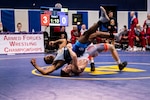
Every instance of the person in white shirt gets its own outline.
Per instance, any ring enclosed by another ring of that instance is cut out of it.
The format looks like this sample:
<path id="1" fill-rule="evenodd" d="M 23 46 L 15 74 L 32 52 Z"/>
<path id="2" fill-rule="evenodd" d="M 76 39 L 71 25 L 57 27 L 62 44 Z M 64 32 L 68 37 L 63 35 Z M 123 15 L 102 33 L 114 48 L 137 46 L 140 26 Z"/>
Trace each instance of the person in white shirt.
<path id="1" fill-rule="evenodd" d="M 85 24 L 82 24 L 81 29 L 80 31 L 81 35 L 86 31 L 87 31 L 86 26 Z"/>
<path id="2" fill-rule="evenodd" d="M 17 23 L 17 30 L 15 32 L 17 33 L 22 32 L 22 23 L 18 22 L 20 23 Z"/>

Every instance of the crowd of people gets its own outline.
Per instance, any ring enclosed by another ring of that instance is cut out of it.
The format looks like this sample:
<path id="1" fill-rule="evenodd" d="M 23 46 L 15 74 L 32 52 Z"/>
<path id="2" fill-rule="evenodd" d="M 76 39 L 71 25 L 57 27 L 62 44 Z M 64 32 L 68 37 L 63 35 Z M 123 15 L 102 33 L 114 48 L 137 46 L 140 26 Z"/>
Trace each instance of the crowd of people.
<path id="1" fill-rule="evenodd" d="M 117 30 L 122 31 L 123 29 L 124 33 L 122 35 L 121 40 L 119 42 L 115 42 L 115 43 L 111 41 L 115 41 L 116 40 L 112 40 L 98 37 L 95 39 L 96 43 L 104 42 L 113 43 L 117 45 L 119 45 L 119 48 L 123 50 L 134 51 L 146 51 L 150 46 L 150 14 L 147 14 L 147 18 L 143 23 L 143 25 L 140 25 L 137 17 L 136 16 L 134 11 L 131 11 L 130 14 L 131 19 L 130 23 L 130 27 L 128 28 L 127 29 L 127 25 L 124 25 L 122 29 L 119 30 L 117 27 L 117 22 L 115 17 L 113 17 L 113 12 L 111 11 L 108 12 L 108 16 L 110 19 L 110 21 L 106 23 L 105 23 L 102 25 L 106 27 L 108 32 L 115 34 L 117 33 Z M 84 30 L 86 31 L 87 29 L 86 30 L 86 26 L 84 23 L 81 27 L 80 31 L 79 32 L 77 26 L 73 26 L 73 28 L 70 33 L 71 33 L 71 43 L 74 44 L 77 39 L 78 41 L 78 38 L 82 35 Z"/>

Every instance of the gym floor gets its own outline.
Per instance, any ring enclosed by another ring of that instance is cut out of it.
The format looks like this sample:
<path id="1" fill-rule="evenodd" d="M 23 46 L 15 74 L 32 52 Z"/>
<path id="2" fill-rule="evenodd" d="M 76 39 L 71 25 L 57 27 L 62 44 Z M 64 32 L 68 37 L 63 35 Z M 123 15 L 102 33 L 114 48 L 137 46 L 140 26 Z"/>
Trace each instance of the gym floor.
<path id="1" fill-rule="evenodd" d="M 37 58 L 37 63 L 41 66 L 46 66 L 42 58 L 47 54 L 28 54 L 6 55 L 0 55 L 0 100 L 150 100 L 150 52 L 134 52 L 118 51 L 119 55 L 122 61 L 128 61 L 128 66 L 121 72 L 119 72 L 118 68 L 113 59 L 110 53 L 102 53 L 97 57 L 95 59 L 96 71 L 91 73 L 88 65 L 84 72 L 79 76 L 72 77 L 66 78 L 68 77 L 59 77 L 60 71 L 59 69 L 53 73 L 49 75 L 41 75 L 38 71 L 34 69 L 30 62 L 31 58 Z"/>

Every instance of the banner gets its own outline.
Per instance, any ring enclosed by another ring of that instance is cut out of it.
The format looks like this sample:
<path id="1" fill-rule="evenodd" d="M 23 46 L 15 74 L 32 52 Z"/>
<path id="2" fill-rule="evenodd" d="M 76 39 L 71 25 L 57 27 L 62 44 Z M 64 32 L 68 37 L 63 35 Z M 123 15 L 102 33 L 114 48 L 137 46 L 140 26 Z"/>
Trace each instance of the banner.
<path id="1" fill-rule="evenodd" d="M 40 53 L 44 52 L 44 45 L 43 34 L 1 34 L 0 37 L 0 54 L 4 54 L 17 53 Z"/>

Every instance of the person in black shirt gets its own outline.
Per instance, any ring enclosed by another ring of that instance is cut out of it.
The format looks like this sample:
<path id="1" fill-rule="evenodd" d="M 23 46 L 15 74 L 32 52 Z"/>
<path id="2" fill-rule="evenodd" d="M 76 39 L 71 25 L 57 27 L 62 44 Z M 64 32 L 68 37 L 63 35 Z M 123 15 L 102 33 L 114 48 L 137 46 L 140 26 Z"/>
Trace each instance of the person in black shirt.
<path id="1" fill-rule="evenodd" d="M 61 39 L 65 38 L 67 41 L 68 37 L 67 34 L 65 30 L 65 28 L 66 27 L 62 26 L 60 32 L 60 37 Z"/>

